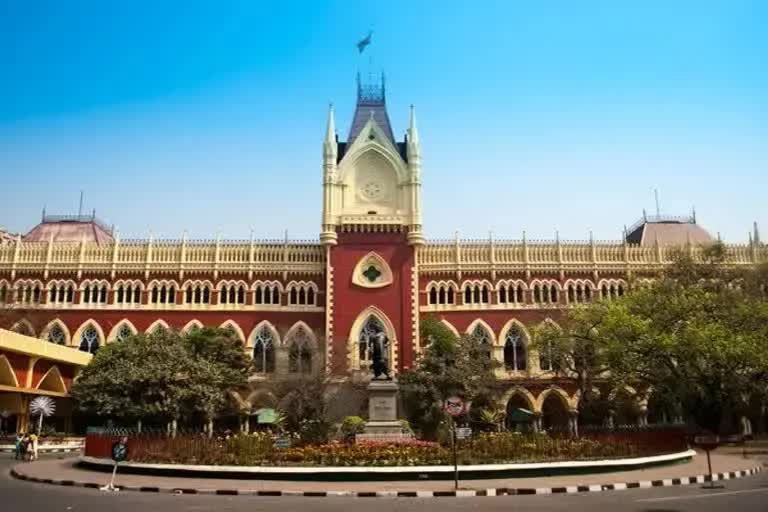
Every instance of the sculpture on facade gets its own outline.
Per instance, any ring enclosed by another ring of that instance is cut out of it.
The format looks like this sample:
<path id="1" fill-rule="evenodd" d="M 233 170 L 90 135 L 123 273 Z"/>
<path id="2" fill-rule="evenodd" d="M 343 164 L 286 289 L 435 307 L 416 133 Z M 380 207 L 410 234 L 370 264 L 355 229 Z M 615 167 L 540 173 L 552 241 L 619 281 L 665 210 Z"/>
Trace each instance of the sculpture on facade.
<path id="1" fill-rule="evenodd" d="M 388 352 L 389 340 L 384 332 L 380 332 L 370 336 L 368 340 L 372 363 L 371 368 L 374 374 L 374 378 L 377 379 L 383 375 L 386 380 L 391 380 L 389 365 Z"/>

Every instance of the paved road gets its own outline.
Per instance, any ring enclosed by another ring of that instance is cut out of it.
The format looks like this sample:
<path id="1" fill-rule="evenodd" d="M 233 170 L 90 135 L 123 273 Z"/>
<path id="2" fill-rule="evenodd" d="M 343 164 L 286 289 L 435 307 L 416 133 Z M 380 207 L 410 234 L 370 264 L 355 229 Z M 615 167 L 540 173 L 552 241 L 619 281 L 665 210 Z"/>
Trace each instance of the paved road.
<path id="1" fill-rule="evenodd" d="M 435 510 L 441 512 L 465 511 L 512 512 L 522 511 L 617 512 L 708 512 L 728 510 L 743 512 L 768 512 L 768 471 L 753 477 L 724 482 L 726 488 L 713 491 L 705 490 L 695 485 L 678 487 L 577 494 L 573 495 L 523 496 L 469 498 L 399 498 L 297 498 L 283 497 L 156 495 L 147 493 L 127 492 L 108 494 L 91 489 L 61 487 L 20 481 L 11 478 L 8 473 L 14 462 L 9 455 L 0 455 L 0 511 L 47 512 L 51 511 L 94 512 L 135 512 L 145 510 L 158 510 L 164 512 L 213 510 L 222 511 L 275 512 L 273 510 L 335 512 L 365 508 L 365 512 L 392 511 L 402 512 Z"/>

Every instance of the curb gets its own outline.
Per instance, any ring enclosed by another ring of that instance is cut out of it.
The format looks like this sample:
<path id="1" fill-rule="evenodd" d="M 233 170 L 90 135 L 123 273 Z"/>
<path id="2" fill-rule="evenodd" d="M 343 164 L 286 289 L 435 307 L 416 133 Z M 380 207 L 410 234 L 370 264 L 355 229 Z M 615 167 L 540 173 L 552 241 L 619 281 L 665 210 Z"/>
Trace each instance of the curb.
<path id="1" fill-rule="evenodd" d="M 37 453 L 63 453 L 82 452 L 82 447 L 78 447 L 74 448 L 39 448 Z M 0 453 L 14 453 L 16 449 L 12 448 L 0 448 Z"/>
<path id="2" fill-rule="evenodd" d="M 150 486 L 116 486 L 118 490 L 170 494 L 231 495 L 274 497 L 324 497 L 391 498 L 474 497 L 556 494 L 572 494 L 590 492 L 599 492 L 643 488 L 680 486 L 715 481 L 736 479 L 757 474 L 762 472 L 762 466 L 756 466 L 750 469 L 730 472 L 713 474 L 711 480 L 709 475 L 701 475 L 659 480 L 606 484 L 600 484 L 544 488 L 501 488 L 478 490 L 436 491 L 292 491 L 268 490 L 226 489 L 165 488 Z M 43 479 L 26 475 L 12 468 L 10 474 L 15 478 L 21 480 L 63 486 L 99 489 L 104 484 L 69 480 Z"/>

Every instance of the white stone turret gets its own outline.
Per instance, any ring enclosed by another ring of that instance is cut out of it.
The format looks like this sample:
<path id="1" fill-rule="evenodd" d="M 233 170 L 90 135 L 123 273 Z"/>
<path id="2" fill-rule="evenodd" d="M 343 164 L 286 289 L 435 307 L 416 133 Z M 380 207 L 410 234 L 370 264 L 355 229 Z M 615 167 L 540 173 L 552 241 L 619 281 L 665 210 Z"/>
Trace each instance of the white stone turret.
<path id="1" fill-rule="evenodd" d="M 410 243 L 419 245 L 424 243 L 422 231 L 421 206 L 420 202 L 421 196 L 421 146 L 416 121 L 415 107 L 411 104 L 410 115 L 409 128 L 407 132 L 406 151 L 409 173 L 409 184 L 411 215 L 408 238 Z"/>
<path id="2" fill-rule="evenodd" d="M 323 197 L 322 230 L 320 236 L 321 243 L 331 245 L 336 245 L 337 236 L 334 227 L 331 213 L 334 208 L 334 185 L 336 176 L 338 153 L 338 146 L 336 134 L 333 105 L 329 105 L 326 134 L 323 145 Z"/>

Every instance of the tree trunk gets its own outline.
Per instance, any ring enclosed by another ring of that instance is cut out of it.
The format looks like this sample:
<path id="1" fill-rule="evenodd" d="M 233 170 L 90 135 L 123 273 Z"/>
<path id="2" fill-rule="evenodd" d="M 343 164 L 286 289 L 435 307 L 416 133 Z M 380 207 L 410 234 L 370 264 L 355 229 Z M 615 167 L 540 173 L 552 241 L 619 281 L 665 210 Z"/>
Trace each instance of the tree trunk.
<path id="1" fill-rule="evenodd" d="M 171 437 L 175 438 L 177 433 L 177 419 L 174 418 L 171 423 Z"/>
<path id="2" fill-rule="evenodd" d="M 140 433 L 142 432 L 142 421 L 140 418 L 137 422 L 137 432 Z"/>
<path id="3" fill-rule="evenodd" d="M 210 439 L 213 435 L 213 427 L 214 427 L 213 423 L 213 419 L 209 419 L 206 425 L 207 434 Z"/>

